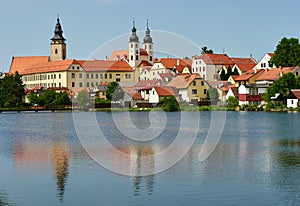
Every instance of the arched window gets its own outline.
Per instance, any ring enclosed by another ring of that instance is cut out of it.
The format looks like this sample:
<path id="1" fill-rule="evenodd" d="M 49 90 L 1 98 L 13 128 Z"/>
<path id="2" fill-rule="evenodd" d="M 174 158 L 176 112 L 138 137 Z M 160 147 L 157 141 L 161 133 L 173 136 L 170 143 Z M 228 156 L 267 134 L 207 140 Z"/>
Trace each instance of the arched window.
<path id="1" fill-rule="evenodd" d="M 58 50 L 56 48 L 55 50 L 55 54 L 58 54 Z"/>

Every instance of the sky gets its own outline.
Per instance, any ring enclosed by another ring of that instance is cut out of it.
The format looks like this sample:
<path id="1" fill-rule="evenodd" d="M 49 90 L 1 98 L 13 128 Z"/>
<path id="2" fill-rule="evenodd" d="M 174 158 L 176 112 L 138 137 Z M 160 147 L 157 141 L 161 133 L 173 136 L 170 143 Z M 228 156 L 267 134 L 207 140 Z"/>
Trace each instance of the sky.
<path id="1" fill-rule="evenodd" d="M 175 0 L 171 1 L 163 0 L 55 0 L 0 0 L 0 26 L 1 30 L 0 47 L 0 71 L 8 72 L 10 65 L 13 56 L 40 56 L 49 55 L 50 47 L 50 38 L 52 38 L 57 16 L 59 14 L 67 45 L 67 58 L 72 59 L 86 59 L 100 46 L 121 35 L 130 35 L 132 23 L 134 17 L 138 31 L 144 31 L 146 27 L 146 22 L 148 18 L 150 30 L 170 32 L 187 39 L 200 47 L 206 46 L 216 53 L 225 53 L 232 57 L 249 57 L 251 53 L 256 60 L 260 60 L 264 54 L 275 50 L 278 43 L 283 37 L 292 37 L 299 38 L 300 32 L 299 16 L 300 0 L 250 0 Z M 127 49 L 127 42 L 118 49 Z M 198 55 L 193 53 L 185 56 Z M 143 36 L 139 36 L 141 41 Z M 155 46 L 155 37 L 153 40 Z"/>

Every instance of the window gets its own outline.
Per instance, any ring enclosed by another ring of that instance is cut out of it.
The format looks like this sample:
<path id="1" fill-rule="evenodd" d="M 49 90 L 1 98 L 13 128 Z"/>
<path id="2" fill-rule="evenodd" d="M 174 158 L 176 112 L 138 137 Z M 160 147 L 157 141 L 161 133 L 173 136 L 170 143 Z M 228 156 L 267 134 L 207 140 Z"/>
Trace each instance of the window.
<path id="1" fill-rule="evenodd" d="M 153 89 L 152 93 L 154 96 L 155 93 Z"/>
<path id="2" fill-rule="evenodd" d="M 149 90 L 146 90 L 146 94 L 149 95 Z"/>
<path id="3" fill-rule="evenodd" d="M 105 73 L 105 79 L 107 79 L 107 73 Z"/>
<path id="4" fill-rule="evenodd" d="M 99 77 L 99 75 L 97 74 L 95 74 L 95 78 L 98 79 Z"/>
<path id="5" fill-rule="evenodd" d="M 94 82 L 92 82 L 91 85 L 91 87 L 94 87 Z"/>
<path id="6" fill-rule="evenodd" d="M 297 77 L 299 75 L 297 71 L 296 74 Z"/>
<path id="7" fill-rule="evenodd" d="M 151 55 L 149 59 L 151 62 L 153 59 L 153 57 Z"/>
<path id="8" fill-rule="evenodd" d="M 89 74 L 86 74 L 86 79 L 89 79 Z"/>
<path id="9" fill-rule="evenodd" d="M 59 82 L 59 87 L 62 87 L 61 82 Z"/>
<path id="10" fill-rule="evenodd" d="M 100 79 L 103 79 L 103 74 L 101 72 L 100 76 Z"/>
<path id="11" fill-rule="evenodd" d="M 55 50 L 55 54 L 58 54 L 58 50 L 56 48 Z"/>
<path id="12" fill-rule="evenodd" d="M 131 78 L 131 74 L 125 74 L 125 78 L 128 79 L 130 79 Z"/>
<path id="13" fill-rule="evenodd" d="M 78 71 L 80 69 L 78 65 L 77 68 Z"/>
<path id="14" fill-rule="evenodd" d="M 56 79 L 56 74 L 54 74 L 54 79 Z"/>
<path id="15" fill-rule="evenodd" d="M 120 76 L 120 74 L 116 74 L 116 76 Z"/>
<path id="16" fill-rule="evenodd" d="M 203 72 L 205 72 L 205 67 L 203 67 Z"/>
<path id="17" fill-rule="evenodd" d="M 87 82 L 86 85 L 86 87 L 89 87 L 89 82 Z"/>
<path id="18" fill-rule="evenodd" d="M 73 78 L 75 78 L 75 73 L 72 73 L 71 76 Z"/>
<path id="19" fill-rule="evenodd" d="M 291 104 L 294 104 L 293 99 L 291 100 Z"/>
<path id="20" fill-rule="evenodd" d="M 130 48 L 133 48 L 133 44 L 129 45 L 132 47 Z"/>
<path id="21" fill-rule="evenodd" d="M 61 79 L 61 74 L 59 74 L 59 79 Z"/>
<path id="22" fill-rule="evenodd" d="M 137 54 L 136 56 L 136 60 L 139 60 L 139 56 Z"/>
<path id="23" fill-rule="evenodd" d="M 193 89 L 192 92 L 193 95 L 196 95 L 197 94 L 197 90 L 195 89 Z"/>
<path id="24" fill-rule="evenodd" d="M 79 84 L 79 87 L 82 87 L 83 85 L 81 81 Z"/>
<path id="25" fill-rule="evenodd" d="M 48 75 L 48 79 L 50 79 L 50 75 Z"/>
<path id="26" fill-rule="evenodd" d="M 147 49 L 147 46 L 145 44 L 144 49 Z"/>
<path id="27" fill-rule="evenodd" d="M 82 78 L 82 73 L 79 73 L 79 78 Z"/>
<path id="28" fill-rule="evenodd" d="M 152 49 L 152 45 L 149 45 L 149 49 Z"/>
<path id="29" fill-rule="evenodd" d="M 120 82 L 120 78 L 116 78 L 116 82 Z"/>
<path id="30" fill-rule="evenodd" d="M 112 79 L 112 74 L 109 74 L 109 78 Z"/>
<path id="31" fill-rule="evenodd" d="M 201 86 L 204 86 L 204 81 L 201 81 Z"/>
<path id="32" fill-rule="evenodd" d="M 139 47 L 137 43 L 136 45 L 137 49 Z"/>
<path id="33" fill-rule="evenodd" d="M 199 67 L 199 72 L 201 72 L 201 67 Z"/>
<path id="34" fill-rule="evenodd" d="M 75 87 L 75 82 L 72 82 L 72 87 Z"/>
<path id="35" fill-rule="evenodd" d="M 193 81 L 193 86 L 196 86 L 196 81 Z"/>
<path id="36" fill-rule="evenodd" d="M 204 94 L 207 94 L 207 89 L 204 89 Z"/>
<path id="37" fill-rule="evenodd" d="M 53 79 L 54 75 L 53 77 L 53 73 L 51 76 L 51 79 Z"/>
<path id="38" fill-rule="evenodd" d="M 73 71 L 75 68 L 73 65 L 72 67 Z"/>
<path id="39" fill-rule="evenodd" d="M 94 74 L 91 74 L 91 79 L 93 79 L 94 78 Z"/>
<path id="40" fill-rule="evenodd" d="M 133 60 L 133 55 L 131 55 L 130 58 L 130 60 Z"/>

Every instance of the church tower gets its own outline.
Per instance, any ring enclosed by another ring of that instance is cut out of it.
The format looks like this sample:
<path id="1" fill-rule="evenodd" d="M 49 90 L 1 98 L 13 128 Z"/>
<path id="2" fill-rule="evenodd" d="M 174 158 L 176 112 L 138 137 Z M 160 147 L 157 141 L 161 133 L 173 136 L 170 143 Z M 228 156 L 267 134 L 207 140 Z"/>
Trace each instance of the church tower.
<path id="1" fill-rule="evenodd" d="M 53 61 L 58 60 L 62 60 L 66 59 L 66 42 L 65 44 L 66 39 L 62 36 L 63 31 L 61 26 L 59 17 L 57 17 L 57 21 L 54 32 L 54 36 L 55 37 L 51 38 L 51 43 L 50 48 L 51 46 L 50 56 L 50 60 Z"/>
<path id="2" fill-rule="evenodd" d="M 146 49 L 147 52 L 149 56 L 148 55 L 148 60 L 152 65 L 154 61 L 153 58 L 153 43 L 151 35 L 150 37 L 150 32 L 148 20 L 147 19 L 147 24 L 146 35 L 143 40 L 143 48 Z"/>
<path id="3" fill-rule="evenodd" d="M 132 33 L 129 40 L 129 65 L 134 69 L 139 65 L 140 61 L 140 52 L 139 43 L 139 39 L 136 33 L 137 29 L 135 27 L 135 22 L 133 19 L 133 24 Z"/>

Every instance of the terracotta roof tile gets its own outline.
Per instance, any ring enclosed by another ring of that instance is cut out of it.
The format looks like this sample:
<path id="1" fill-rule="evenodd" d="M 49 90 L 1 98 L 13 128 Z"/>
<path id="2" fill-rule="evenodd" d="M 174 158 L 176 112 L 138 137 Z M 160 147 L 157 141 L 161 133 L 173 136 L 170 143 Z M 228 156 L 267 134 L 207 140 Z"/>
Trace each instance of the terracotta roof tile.
<path id="1" fill-rule="evenodd" d="M 232 60 L 225 54 L 202 54 L 201 56 L 197 57 L 194 58 L 197 59 L 203 59 L 203 60 L 206 64 L 213 65 L 232 65 L 234 64 Z"/>
<path id="2" fill-rule="evenodd" d="M 300 99 L 300 89 L 292 89 L 291 91 L 295 96 L 297 99 Z"/>
<path id="3" fill-rule="evenodd" d="M 28 68 L 35 64 L 44 63 L 45 63 L 49 62 L 49 56 L 28 56 L 24 57 L 13 57 L 9 73 L 11 74 L 15 74 L 17 71 L 21 74 L 24 74 Z"/>
<path id="4" fill-rule="evenodd" d="M 159 62 L 162 63 L 165 67 L 171 69 L 169 68 L 173 69 L 176 66 L 190 66 L 185 60 L 177 58 L 162 58 L 157 61 L 155 62 Z"/>
<path id="5" fill-rule="evenodd" d="M 142 80 L 138 82 L 135 86 L 136 87 L 142 87 L 151 86 L 158 85 L 159 84 L 159 80 L 153 79 L 155 80 Z"/>
<path id="6" fill-rule="evenodd" d="M 127 60 L 128 60 L 129 53 L 128 50 L 115 50 L 111 55 L 109 58 L 110 61 L 121 60 L 123 58 Z"/>
<path id="7" fill-rule="evenodd" d="M 118 72 L 132 72 L 133 70 L 130 66 L 126 61 L 118 61 L 100 60 L 79 60 L 75 61 L 77 62 L 82 66 L 85 71 L 90 72 L 110 72 L 108 71 L 113 72 L 111 71 Z"/>
<path id="8" fill-rule="evenodd" d="M 162 97 L 175 96 L 176 92 L 175 92 L 173 87 L 165 86 L 154 86 L 154 88 L 159 96 Z"/>
<path id="9" fill-rule="evenodd" d="M 148 56 L 149 55 L 146 49 L 140 49 L 140 55 L 144 56 Z"/>
<path id="10" fill-rule="evenodd" d="M 23 72 L 23 74 L 27 74 L 42 73 L 55 72 L 60 71 L 64 71 L 68 70 L 70 66 L 74 63 L 75 60 L 60 60 L 56 61 L 51 61 L 42 63 L 38 63 L 30 66 Z"/>
<path id="11" fill-rule="evenodd" d="M 139 67 L 152 66 L 153 66 L 151 63 L 145 60 L 142 60 L 138 66 Z"/>
<path id="12" fill-rule="evenodd" d="M 184 89 L 188 87 L 195 79 L 201 79 L 201 76 L 198 74 L 193 74 L 191 75 L 180 75 L 171 80 L 171 82 L 166 86 L 173 87 L 179 89 Z"/>
<path id="13" fill-rule="evenodd" d="M 276 68 L 265 71 L 255 80 L 258 81 L 274 81 L 279 79 L 281 74 L 282 72 L 282 74 L 286 74 L 290 72 L 292 72 L 296 69 L 298 69 L 298 67 L 285 67 L 281 68 Z"/>
<path id="14" fill-rule="evenodd" d="M 236 58 L 235 57 L 231 58 L 231 59 L 235 65 L 236 64 L 240 65 L 243 64 L 251 65 L 255 65 L 258 63 L 252 58 Z"/>

